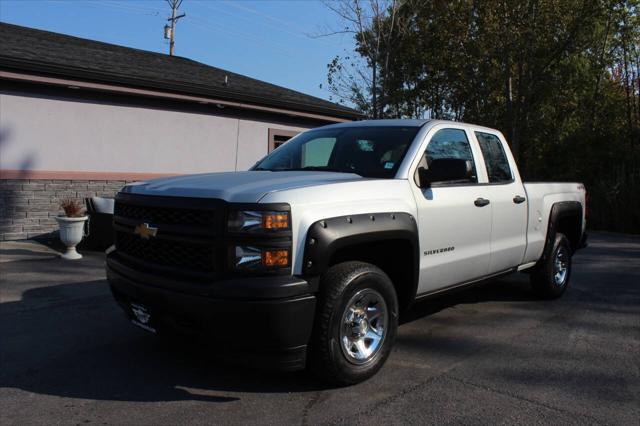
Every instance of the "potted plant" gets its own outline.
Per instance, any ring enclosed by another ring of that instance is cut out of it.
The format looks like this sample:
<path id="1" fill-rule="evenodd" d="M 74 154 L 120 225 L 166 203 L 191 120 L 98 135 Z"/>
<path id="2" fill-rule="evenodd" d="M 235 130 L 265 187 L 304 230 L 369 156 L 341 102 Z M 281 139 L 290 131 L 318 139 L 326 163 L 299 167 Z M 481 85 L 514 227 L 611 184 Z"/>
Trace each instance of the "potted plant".
<path id="1" fill-rule="evenodd" d="M 84 209 L 83 205 L 79 200 L 71 199 L 65 199 L 60 202 L 60 206 L 66 214 L 55 217 L 59 225 L 59 233 L 61 241 L 67 248 L 67 252 L 61 255 L 62 259 L 72 260 L 81 259 L 83 256 L 76 251 L 76 246 L 82 239 L 84 235 L 84 225 L 88 218 L 84 213 Z"/>

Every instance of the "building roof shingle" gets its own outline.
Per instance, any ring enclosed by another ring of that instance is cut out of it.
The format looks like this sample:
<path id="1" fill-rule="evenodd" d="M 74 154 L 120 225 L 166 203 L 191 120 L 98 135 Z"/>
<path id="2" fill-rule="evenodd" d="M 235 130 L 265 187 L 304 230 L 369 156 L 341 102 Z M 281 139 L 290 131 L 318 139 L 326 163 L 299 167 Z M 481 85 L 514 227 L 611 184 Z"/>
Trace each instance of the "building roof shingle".
<path id="1" fill-rule="evenodd" d="M 346 119 L 356 119 L 362 117 L 358 112 L 350 108 L 292 90 L 204 64 L 185 58 L 131 48 L 0 22 L 0 67 L 99 82 L 113 83 L 193 95 L 208 96 L 223 100 L 236 101 L 266 106 L 284 108 L 296 111 L 321 114 Z"/>

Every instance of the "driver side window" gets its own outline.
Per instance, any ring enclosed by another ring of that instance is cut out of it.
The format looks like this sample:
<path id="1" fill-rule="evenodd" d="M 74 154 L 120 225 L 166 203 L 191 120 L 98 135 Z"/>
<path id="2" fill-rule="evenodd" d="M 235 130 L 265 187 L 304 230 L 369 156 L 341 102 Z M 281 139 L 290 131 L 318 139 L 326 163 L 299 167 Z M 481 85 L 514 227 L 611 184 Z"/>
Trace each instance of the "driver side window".
<path id="1" fill-rule="evenodd" d="M 422 170 L 424 176 L 433 184 L 454 184 L 477 183 L 477 176 L 476 169 L 469 141 L 464 130 L 456 129 L 442 129 L 435 133 L 428 145 L 423 158 L 419 166 Z"/>

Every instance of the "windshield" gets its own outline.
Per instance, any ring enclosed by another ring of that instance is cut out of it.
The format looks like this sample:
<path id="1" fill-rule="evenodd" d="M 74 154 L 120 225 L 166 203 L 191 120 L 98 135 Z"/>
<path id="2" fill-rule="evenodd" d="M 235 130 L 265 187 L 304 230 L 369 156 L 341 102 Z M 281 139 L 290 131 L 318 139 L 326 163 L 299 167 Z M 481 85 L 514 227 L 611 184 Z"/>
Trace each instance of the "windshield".
<path id="1" fill-rule="evenodd" d="M 364 177 L 381 178 L 393 178 L 409 147 L 420 127 L 405 127 L 395 126 L 391 127 L 373 126 L 371 127 L 346 127 L 308 131 L 292 139 L 274 151 L 255 165 L 253 170 L 287 171 L 298 170 L 324 171 L 354 173 Z"/>

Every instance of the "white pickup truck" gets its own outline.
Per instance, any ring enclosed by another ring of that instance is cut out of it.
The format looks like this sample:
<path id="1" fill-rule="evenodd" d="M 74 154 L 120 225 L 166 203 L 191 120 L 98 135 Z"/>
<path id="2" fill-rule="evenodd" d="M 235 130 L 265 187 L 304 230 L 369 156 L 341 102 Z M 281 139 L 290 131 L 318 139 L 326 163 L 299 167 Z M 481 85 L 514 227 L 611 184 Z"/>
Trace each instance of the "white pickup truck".
<path id="1" fill-rule="evenodd" d="M 132 322 L 152 332 L 175 330 L 202 335 L 235 359 L 259 360 L 290 370 L 309 368 L 325 379 L 342 384 L 357 383 L 370 377 L 385 363 L 396 337 L 399 317 L 414 301 L 518 271 L 529 271 L 534 291 L 543 298 L 559 298 L 570 284 L 572 254 L 585 244 L 585 187 L 579 183 L 523 183 L 503 135 L 496 130 L 468 124 L 433 120 L 378 120 L 332 125 L 303 132 L 265 157 L 249 171 L 182 176 L 126 185 L 116 197 L 114 221 L 116 245 L 107 252 L 107 272 L 112 292 Z"/>

